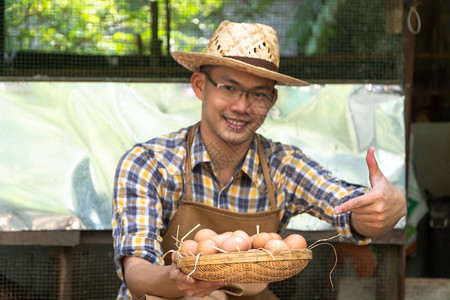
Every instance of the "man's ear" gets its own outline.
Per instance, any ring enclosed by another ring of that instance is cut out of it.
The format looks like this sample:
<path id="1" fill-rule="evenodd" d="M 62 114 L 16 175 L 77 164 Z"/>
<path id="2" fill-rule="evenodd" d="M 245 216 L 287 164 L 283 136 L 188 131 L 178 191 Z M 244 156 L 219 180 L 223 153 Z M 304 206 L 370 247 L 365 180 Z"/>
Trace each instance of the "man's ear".
<path id="1" fill-rule="evenodd" d="M 273 93 L 273 97 L 272 99 L 270 108 L 272 108 L 276 102 L 278 98 L 278 91 L 275 87 Z"/>
<path id="2" fill-rule="evenodd" d="M 194 92 L 199 99 L 202 100 L 204 99 L 205 79 L 205 75 L 203 73 L 199 72 L 194 72 L 191 76 L 191 86 Z"/>

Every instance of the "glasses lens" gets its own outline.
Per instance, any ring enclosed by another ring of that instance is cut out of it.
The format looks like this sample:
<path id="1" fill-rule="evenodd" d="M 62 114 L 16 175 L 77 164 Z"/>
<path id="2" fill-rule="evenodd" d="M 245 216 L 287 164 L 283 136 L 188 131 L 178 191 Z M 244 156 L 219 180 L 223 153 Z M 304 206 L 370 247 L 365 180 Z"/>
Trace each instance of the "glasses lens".
<path id="1" fill-rule="evenodd" d="M 250 101 L 250 105 L 255 106 L 259 108 L 269 108 L 271 100 L 272 100 L 273 94 L 269 96 L 267 92 L 257 91 L 259 92 L 253 91 L 253 92 L 240 89 L 230 85 L 217 83 L 212 79 L 208 73 L 203 72 L 206 76 L 207 80 L 214 86 L 215 86 L 220 93 L 225 97 L 232 100 L 238 100 L 244 94 Z"/>
<path id="2" fill-rule="evenodd" d="M 218 90 L 224 93 L 230 94 L 228 95 L 234 94 L 238 95 L 237 91 L 238 91 L 237 89 L 232 86 L 224 84 L 218 84 L 217 86 Z"/>

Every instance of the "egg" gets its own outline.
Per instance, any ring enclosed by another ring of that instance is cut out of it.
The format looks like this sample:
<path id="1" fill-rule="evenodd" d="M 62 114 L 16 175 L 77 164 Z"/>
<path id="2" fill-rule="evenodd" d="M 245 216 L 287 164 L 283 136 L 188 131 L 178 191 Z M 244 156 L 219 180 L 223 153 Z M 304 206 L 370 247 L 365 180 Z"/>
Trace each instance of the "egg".
<path id="1" fill-rule="evenodd" d="M 298 234 L 292 234 L 287 237 L 284 240 L 288 245 L 290 249 L 304 249 L 307 247 L 307 243 L 305 239 L 302 235 Z"/>
<path id="2" fill-rule="evenodd" d="M 266 232 L 262 232 L 258 234 L 253 238 L 252 248 L 256 249 L 263 248 L 267 243 L 269 241 L 273 239 L 271 234 L 270 234 Z"/>
<path id="3" fill-rule="evenodd" d="M 271 251 L 289 250 L 289 245 L 284 242 L 284 241 L 276 239 L 273 239 L 267 242 L 267 244 L 263 247 L 267 250 Z"/>
<path id="4" fill-rule="evenodd" d="M 218 252 L 220 250 L 217 250 L 218 246 L 217 242 L 211 238 L 206 238 L 208 239 L 204 239 L 199 242 L 198 241 L 197 251 L 198 253 L 207 254 L 213 254 Z"/>
<path id="5" fill-rule="evenodd" d="M 181 253 L 185 255 L 193 255 L 193 256 L 197 255 L 197 250 L 198 244 L 196 241 L 192 240 L 184 240 L 181 244 L 179 249 L 177 250 Z"/>
<path id="6" fill-rule="evenodd" d="M 283 240 L 282 238 L 278 233 L 274 232 L 270 232 L 269 234 L 271 234 L 273 239 L 282 240 Z"/>
<path id="7" fill-rule="evenodd" d="M 233 236 L 229 237 L 223 241 L 220 248 L 228 252 L 246 251 L 249 249 L 249 245 L 248 241 L 238 236 Z"/>
<path id="8" fill-rule="evenodd" d="M 210 238 L 218 234 L 213 230 L 205 228 L 204 229 L 200 229 L 195 235 L 194 240 L 198 242 L 204 239 Z"/>
<path id="9" fill-rule="evenodd" d="M 236 237 L 240 237 L 247 241 L 248 243 L 248 248 L 251 248 L 252 243 L 250 237 L 245 231 L 241 230 L 237 230 L 232 233 L 232 236 Z"/>
<path id="10" fill-rule="evenodd" d="M 219 234 L 217 235 L 212 237 L 211 239 L 212 239 L 219 245 L 221 245 L 223 241 L 229 237 L 229 236 L 223 234 Z"/>
<path id="11" fill-rule="evenodd" d="M 228 231 L 223 233 L 220 235 L 230 236 L 234 233 L 230 231 Z"/>

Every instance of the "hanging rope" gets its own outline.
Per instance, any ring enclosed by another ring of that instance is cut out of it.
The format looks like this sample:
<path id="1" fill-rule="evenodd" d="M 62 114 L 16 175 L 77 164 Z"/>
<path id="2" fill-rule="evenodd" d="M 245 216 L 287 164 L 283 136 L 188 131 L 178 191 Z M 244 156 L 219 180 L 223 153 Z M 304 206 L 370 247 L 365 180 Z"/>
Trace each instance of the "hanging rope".
<path id="1" fill-rule="evenodd" d="M 414 0 L 405 0 L 404 3 L 405 6 L 408 11 L 407 20 L 407 25 L 408 29 L 412 34 L 417 35 L 421 30 L 421 21 L 420 16 L 417 10 L 415 5 Z M 415 30 L 412 26 L 412 20 L 413 16 L 416 20 L 416 28 Z"/>

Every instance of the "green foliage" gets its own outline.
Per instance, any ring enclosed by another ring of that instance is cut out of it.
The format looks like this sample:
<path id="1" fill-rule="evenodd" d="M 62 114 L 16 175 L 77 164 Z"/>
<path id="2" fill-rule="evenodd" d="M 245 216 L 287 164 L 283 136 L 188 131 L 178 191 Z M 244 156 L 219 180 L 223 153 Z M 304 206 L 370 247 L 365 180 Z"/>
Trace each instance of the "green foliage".
<path id="1" fill-rule="evenodd" d="M 82 54 L 105 54 L 124 55 L 137 54 L 139 49 L 138 36 L 142 42 L 144 54 L 150 54 L 150 45 L 152 36 L 150 0 L 105 0 L 101 1 L 79 0 L 75 1 L 53 0 L 6 0 L 5 21 L 6 36 L 5 41 L 5 51 L 9 52 L 21 50 L 27 50 L 51 52 L 66 52 Z M 170 41 L 176 47 L 191 47 L 199 42 L 190 36 L 176 34 L 179 29 L 184 32 L 200 34 L 209 26 L 203 23 L 207 16 L 222 6 L 222 1 L 208 0 L 199 1 L 170 1 L 171 34 L 177 36 L 177 40 Z M 158 38 L 167 44 L 166 38 L 167 34 L 166 29 L 167 16 L 165 0 L 158 0 L 159 27 Z"/>
<path id="2" fill-rule="evenodd" d="M 284 43 L 295 43 L 299 55 L 320 55 L 372 51 L 386 51 L 399 48 L 383 40 L 384 16 L 380 5 L 385 5 L 385 0 L 362 1 L 350 0 L 287 1 L 263 0 L 193 0 L 189 1 L 175 0 L 81 0 L 74 1 L 64 0 L 5 0 L 5 52 L 23 50 L 85 54 L 124 55 L 137 55 L 141 50 L 144 55 L 151 55 L 152 33 L 152 3 L 158 4 L 158 28 L 157 37 L 161 44 L 162 55 L 167 55 L 168 44 L 172 50 L 200 51 L 205 48 L 208 38 L 221 20 L 228 19 L 235 21 L 261 21 L 273 17 L 281 18 L 286 9 L 297 9 L 295 17 L 290 24 Z M 167 40 L 167 30 L 170 30 L 170 41 Z"/>

